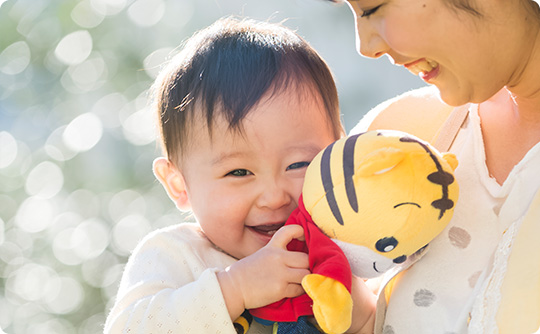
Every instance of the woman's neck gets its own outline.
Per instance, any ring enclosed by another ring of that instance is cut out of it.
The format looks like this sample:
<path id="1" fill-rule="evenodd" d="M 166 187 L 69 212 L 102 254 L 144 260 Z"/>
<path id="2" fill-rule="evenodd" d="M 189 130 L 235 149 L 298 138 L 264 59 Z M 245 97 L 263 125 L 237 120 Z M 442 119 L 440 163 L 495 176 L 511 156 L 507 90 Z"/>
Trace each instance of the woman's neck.
<path id="1" fill-rule="evenodd" d="M 486 164 L 491 176 L 500 184 L 504 183 L 514 166 L 520 162 L 530 149 L 540 141 L 540 96 L 532 96 L 525 98 L 518 96 L 504 88 L 489 100 L 479 105 L 479 113 L 486 157 Z"/>
<path id="2" fill-rule="evenodd" d="M 506 90 L 508 91 L 514 105 L 515 111 L 519 113 L 521 118 L 534 122 L 540 118 L 540 22 L 536 19 L 536 24 L 527 24 L 528 30 L 521 44 L 521 58 L 517 67 L 506 86 Z M 528 16 L 528 20 L 533 19 Z"/>

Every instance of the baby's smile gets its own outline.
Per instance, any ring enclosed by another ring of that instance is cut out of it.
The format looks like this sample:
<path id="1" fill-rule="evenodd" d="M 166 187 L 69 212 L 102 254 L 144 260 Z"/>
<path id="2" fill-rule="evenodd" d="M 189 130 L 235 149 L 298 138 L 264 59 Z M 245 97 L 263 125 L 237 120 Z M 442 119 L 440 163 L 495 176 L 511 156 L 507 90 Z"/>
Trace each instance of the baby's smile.
<path id="1" fill-rule="evenodd" d="M 277 223 L 273 224 L 267 224 L 255 226 L 249 226 L 247 227 L 258 233 L 266 235 L 271 236 L 280 228 L 285 224 L 283 223 Z"/>

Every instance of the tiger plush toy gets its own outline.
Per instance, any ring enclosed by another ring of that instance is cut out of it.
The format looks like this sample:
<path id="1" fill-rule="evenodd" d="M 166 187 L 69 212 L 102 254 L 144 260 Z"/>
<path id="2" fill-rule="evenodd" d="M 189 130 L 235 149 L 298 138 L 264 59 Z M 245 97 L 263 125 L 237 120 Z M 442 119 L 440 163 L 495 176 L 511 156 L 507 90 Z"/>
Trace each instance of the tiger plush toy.
<path id="1" fill-rule="evenodd" d="M 307 168 L 304 185 L 298 208 L 291 215 L 286 224 L 300 224 L 305 230 L 305 243 L 294 239 L 288 246 L 289 250 L 308 252 L 311 273 L 303 278 L 302 285 L 307 294 L 292 298 L 288 298 L 261 308 L 249 310 L 255 321 L 274 325 L 275 333 L 317 333 L 321 330 L 331 334 L 344 332 L 351 326 L 352 300 L 350 294 L 352 274 L 365 278 L 372 278 L 380 275 L 394 266 L 405 262 L 407 258 L 426 247 L 446 226 L 451 218 L 458 196 L 458 186 L 452 173 L 458 164 L 454 154 L 439 152 L 429 144 L 411 135 L 396 131 L 371 131 L 338 140 L 318 154 Z M 317 325 L 308 320 L 314 314 Z"/>

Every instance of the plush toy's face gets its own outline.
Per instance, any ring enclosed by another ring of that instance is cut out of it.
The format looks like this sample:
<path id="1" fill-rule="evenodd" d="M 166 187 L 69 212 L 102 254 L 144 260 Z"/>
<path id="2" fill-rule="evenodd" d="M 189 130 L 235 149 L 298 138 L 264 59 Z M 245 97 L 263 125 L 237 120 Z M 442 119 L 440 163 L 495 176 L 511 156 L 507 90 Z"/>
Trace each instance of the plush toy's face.
<path id="1" fill-rule="evenodd" d="M 314 221 L 322 231 L 337 242 L 349 258 L 354 273 L 363 277 L 374 277 L 390 268 L 392 264 L 405 262 L 406 258 L 425 246 L 444 229 L 451 217 L 458 194 L 458 187 L 452 174 L 457 164 L 454 154 L 441 154 L 426 143 L 412 136 L 396 131 L 373 131 L 339 140 L 321 152 L 312 162 L 307 170 L 303 192 L 304 205 Z"/>

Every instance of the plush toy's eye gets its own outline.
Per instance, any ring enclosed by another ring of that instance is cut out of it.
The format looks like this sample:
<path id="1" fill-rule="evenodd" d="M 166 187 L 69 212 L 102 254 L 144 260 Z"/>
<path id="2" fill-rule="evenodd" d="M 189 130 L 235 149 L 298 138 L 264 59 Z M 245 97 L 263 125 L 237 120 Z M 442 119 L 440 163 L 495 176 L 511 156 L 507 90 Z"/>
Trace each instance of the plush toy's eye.
<path id="1" fill-rule="evenodd" d="M 389 252 L 393 250 L 397 246 L 398 242 L 394 237 L 387 237 L 380 239 L 377 241 L 375 246 L 378 251 L 383 252 Z"/>

